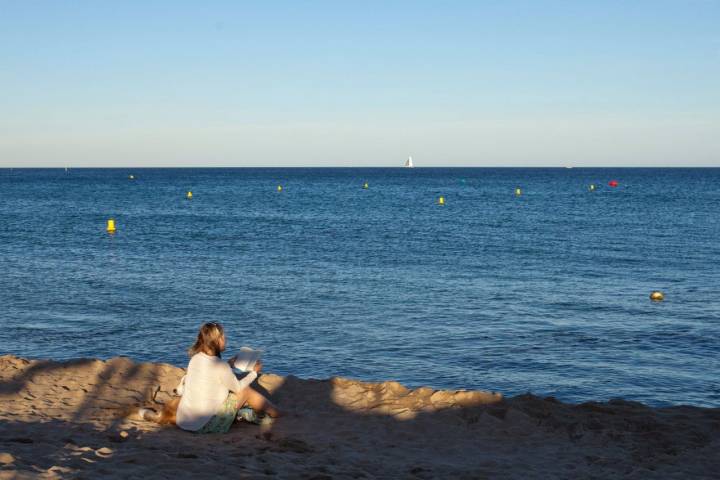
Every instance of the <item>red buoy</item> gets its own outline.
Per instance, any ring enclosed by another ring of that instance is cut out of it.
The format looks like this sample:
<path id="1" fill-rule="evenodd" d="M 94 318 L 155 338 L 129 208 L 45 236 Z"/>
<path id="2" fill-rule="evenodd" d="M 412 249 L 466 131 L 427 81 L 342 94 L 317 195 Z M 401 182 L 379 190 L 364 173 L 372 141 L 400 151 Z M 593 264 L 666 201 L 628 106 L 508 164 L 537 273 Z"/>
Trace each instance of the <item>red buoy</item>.
<path id="1" fill-rule="evenodd" d="M 612 180 L 607 184 L 611 187 L 616 187 L 618 186 L 618 182 L 616 180 Z"/>

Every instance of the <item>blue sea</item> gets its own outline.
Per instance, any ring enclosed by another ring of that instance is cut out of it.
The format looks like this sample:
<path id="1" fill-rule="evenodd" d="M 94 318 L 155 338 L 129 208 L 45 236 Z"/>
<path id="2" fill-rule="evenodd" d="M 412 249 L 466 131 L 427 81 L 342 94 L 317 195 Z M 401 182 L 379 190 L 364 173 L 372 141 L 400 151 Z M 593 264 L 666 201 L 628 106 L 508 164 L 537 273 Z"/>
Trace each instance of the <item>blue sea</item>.
<path id="1" fill-rule="evenodd" d="M 243 345 L 264 349 L 265 371 L 308 378 L 344 376 L 366 380 L 397 380 L 409 386 L 496 390 L 508 396 L 528 392 L 574 402 L 622 397 L 655 405 L 682 404 L 720 406 L 720 169 L 311 168 L 313 169 L 0 169 L 0 352 L 35 358 L 113 357 L 119 355 L 186 366 L 188 349 L 202 321 L 220 321 L 226 326 L 229 352 Z M 664 291 L 665 302 L 650 302 L 652 290 Z M 117 232 L 111 236 L 104 229 L 109 218 L 116 220 Z"/>

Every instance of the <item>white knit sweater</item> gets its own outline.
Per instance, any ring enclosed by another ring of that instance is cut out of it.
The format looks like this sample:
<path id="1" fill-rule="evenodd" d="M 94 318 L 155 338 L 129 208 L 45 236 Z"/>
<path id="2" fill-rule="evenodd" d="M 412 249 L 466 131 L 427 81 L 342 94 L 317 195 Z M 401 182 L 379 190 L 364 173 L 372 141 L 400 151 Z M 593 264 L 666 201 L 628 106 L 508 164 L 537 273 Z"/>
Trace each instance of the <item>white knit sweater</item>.
<path id="1" fill-rule="evenodd" d="M 200 352 L 194 355 L 190 360 L 187 371 L 176 390 L 182 397 L 177 410 L 176 422 L 179 427 L 185 430 L 196 431 L 202 428 L 218 411 L 226 399 L 229 392 L 239 393 L 256 379 L 258 373 L 251 371 L 239 381 L 228 363 L 217 357 Z"/>

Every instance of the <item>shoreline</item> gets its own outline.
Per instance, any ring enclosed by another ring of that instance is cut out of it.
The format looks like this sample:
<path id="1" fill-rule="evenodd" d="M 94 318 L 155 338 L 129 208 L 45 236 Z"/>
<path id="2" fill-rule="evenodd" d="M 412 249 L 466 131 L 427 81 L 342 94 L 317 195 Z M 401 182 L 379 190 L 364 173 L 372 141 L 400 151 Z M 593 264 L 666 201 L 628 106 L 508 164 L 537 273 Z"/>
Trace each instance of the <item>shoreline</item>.
<path id="1" fill-rule="evenodd" d="M 228 434 L 199 436 L 173 427 L 163 427 L 140 420 L 134 412 L 141 406 L 152 406 L 168 400 L 184 370 L 166 363 L 137 363 L 125 356 L 107 360 L 83 359 L 64 361 L 29 360 L 6 354 L 0 357 L 0 478 L 149 477 L 191 478 L 230 471 L 242 478 L 570 478 L 712 478 L 720 467 L 720 409 L 690 406 L 650 407 L 637 402 L 618 400 L 569 404 L 528 394 L 507 398 L 492 392 L 421 388 L 409 389 L 397 382 L 369 383 L 337 377 L 319 380 L 263 374 L 258 383 L 283 408 L 293 413 L 268 426 L 235 424 Z"/>
<path id="2" fill-rule="evenodd" d="M 365 384 L 382 384 L 389 383 L 398 384 L 409 390 L 428 389 L 435 391 L 471 392 L 476 391 L 499 394 L 505 399 L 511 399 L 521 397 L 533 397 L 572 406 L 594 403 L 626 402 L 640 405 L 654 409 L 660 409 L 678 407 L 690 407 L 704 409 L 711 409 L 720 408 L 720 404 L 716 406 L 690 403 L 677 403 L 661 400 L 649 399 L 645 401 L 640 399 L 628 398 L 621 395 L 615 396 L 602 396 L 598 398 L 585 398 L 573 399 L 563 398 L 562 392 L 547 392 L 528 390 L 511 394 L 507 394 L 498 390 L 488 389 L 474 389 L 470 386 L 466 387 L 446 387 L 439 385 L 406 383 L 397 379 L 379 379 L 344 376 L 340 375 L 323 378 L 311 376 L 302 377 L 292 374 L 276 374 L 268 371 L 262 373 L 278 377 L 285 378 L 289 377 L 301 381 L 326 381 L 337 379 Z M 138 360 L 131 356 L 125 355 L 90 357 L 44 358 L 32 355 L 26 356 L 0 352 L 0 363 L 6 356 L 32 362 L 71 363 L 82 361 L 95 361 L 106 362 L 119 359 L 127 359 L 137 364 L 160 365 L 185 371 L 185 367 L 179 364 L 152 360 Z M 189 359 L 189 358 L 185 358 L 185 365 Z"/>

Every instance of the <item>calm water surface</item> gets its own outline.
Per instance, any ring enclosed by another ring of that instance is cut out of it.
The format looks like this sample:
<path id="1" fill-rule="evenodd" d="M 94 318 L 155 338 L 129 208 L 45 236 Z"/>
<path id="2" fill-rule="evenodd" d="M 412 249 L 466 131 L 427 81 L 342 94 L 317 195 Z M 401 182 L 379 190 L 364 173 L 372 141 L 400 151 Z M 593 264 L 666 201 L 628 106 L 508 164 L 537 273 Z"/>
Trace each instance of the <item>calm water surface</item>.
<path id="1" fill-rule="evenodd" d="M 201 321 L 220 321 L 226 325 L 230 350 L 246 345 L 266 350 L 265 369 L 278 373 L 319 378 L 337 375 L 373 380 L 397 379 L 406 385 L 497 390 L 509 395 L 530 391 L 570 401 L 624 397 L 658 405 L 684 403 L 720 406 L 720 169 L 415 169 L 144 169 L 0 170 L 0 353 L 56 359 L 126 355 L 139 359 L 186 365 L 186 351 Z M 666 292 L 665 302 L 651 303 L 647 295 L 656 289 Z M 112 236 L 105 232 L 106 219 L 115 218 L 119 232 Z M 606 186 L 611 178 L 619 181 L 618 189 Z M 447 200 L 444 207 L 435 205 L 440 194 Z"/>

